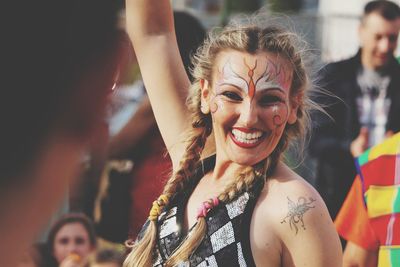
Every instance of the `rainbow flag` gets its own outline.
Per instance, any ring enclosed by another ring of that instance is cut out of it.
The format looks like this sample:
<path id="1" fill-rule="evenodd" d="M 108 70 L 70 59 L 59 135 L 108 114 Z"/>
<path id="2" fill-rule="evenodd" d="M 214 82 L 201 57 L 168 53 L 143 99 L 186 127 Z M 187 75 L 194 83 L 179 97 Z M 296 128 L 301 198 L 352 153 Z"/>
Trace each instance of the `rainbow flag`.
<path id="1" fill-rule="evenodd" d="M 378 263 L 378 267 L 399 267 L 400 265 L 400 246 L 381 246 L 379 252 Z"/>
<path id="2" fill-rule="evenodd" d="M 390 155 L 394 156 L 399 154 L 400 133 L 398 133 L 380 144 L 371 148 L 366 151 L 359 157 L 356 160 L 357 165 L 362 166 L 370 161 L 374 160 L 380 157 L 381 156 L 386 156 Z"/>
<path id="3" fill-rule="evenodd" d="M 371 224 L 380 241 L 381 246 L 379 250 L 378 267 L 400 267 L 400 132 L 380 144 L 368 150 L 356 159 L 356 164 L 363 188 L 364 200 L 367 209 Z"/>

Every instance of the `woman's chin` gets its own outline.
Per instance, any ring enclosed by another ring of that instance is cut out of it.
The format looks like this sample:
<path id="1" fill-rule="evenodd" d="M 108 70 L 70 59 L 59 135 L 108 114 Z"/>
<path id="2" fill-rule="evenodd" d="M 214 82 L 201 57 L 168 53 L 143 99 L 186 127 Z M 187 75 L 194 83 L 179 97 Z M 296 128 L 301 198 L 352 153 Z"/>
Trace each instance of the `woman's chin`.
<path id="1" fill-rule="evenodd" d="M 263 157 L 259 157 L 258 155 L 254 155 L 247 153 L 246 153 L 243 155 L 240 154 L 242 153 L 236 153 L 231 155 L 231 161 L 237 164 L 245 166 L 253 166 L 260 162 L 261 161 L 267 158 L 267 156 Z"/>

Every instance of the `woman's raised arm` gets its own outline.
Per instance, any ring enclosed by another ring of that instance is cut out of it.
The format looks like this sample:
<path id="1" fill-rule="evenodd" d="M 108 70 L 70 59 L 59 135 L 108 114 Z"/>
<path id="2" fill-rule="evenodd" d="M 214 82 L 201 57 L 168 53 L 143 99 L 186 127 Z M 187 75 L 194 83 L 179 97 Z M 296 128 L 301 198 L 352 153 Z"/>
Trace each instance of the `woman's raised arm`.
<path id="1" fill-rule="evenodd" d="M 152 107 L 157 123 L 174 165 L 178 164 L 184 149 L 183 144 L 179 142 L 182 133 L 186 128 L 188 124 L 187 113 L 185 102 L 190 84 L 181 59 L 176 39 L 173 21 L 172 9 L 169 0 L 126 0 L 126 6 L 127 30 L 134 47 L 146 89 L 148 93 Z"/>

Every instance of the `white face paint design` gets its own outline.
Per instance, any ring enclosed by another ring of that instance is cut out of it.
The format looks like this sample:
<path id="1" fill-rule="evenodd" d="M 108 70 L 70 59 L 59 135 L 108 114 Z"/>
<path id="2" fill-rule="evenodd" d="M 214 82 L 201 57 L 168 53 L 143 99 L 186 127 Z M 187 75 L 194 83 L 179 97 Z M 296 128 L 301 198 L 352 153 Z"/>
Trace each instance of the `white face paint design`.
<path id="1" fill-rule="evenodd" d="M 288 72 L 283 66 L 276 63 L 271 60 L 272 59 L 267 58 L 267 63 L 265 71 L 263 75 L 259 79 L 256 84 L 256 90 L 266 89 L 271 88 L 275 88 L 280 89 L 284 91 L 284 88 L 289 88 L 291 84 L 292 78 L 291 72 Z"/>
<path id="2" fill-rule="evenodd" d="M 234 72 L 231 65 L 229 61 L 223 66 L 221 73 L 221 78 L 217 83 L 217 91 L 222 85 L 227 84 L 232 85 L 242 89 L 245 89 L 247 94 L 248 92 L 248 84 L 246 80 Z"/>
<path id="3" fill-rule="evenodd" d="M 252 100 L 257 92 L 270 90 L 278 92 L 283 98 L 285 105 L 281 105 L 284 103 L 276 103 L 272 110 L 271 119 L 276 127 L 279 127 L 287 121 L 288 113 L 288 96 L 285 92 L 290 86 L 292 78 L 291 72 L 289 72 L 280 64 L 275 62 L 269 58 L 267 56 L 260 65 L 264 65 L 265 71 L 254 81 L 255 71 L 258 73 L 260 68 L 257 69 L 257 61 L 256 59 L 250 67 L 245 58 L 243 58 L 242 68 L 247 69 L 247 79 L 240 75 L 234 70 L 230 59 L 227 60 L 219 73 L 217 82 L 215 83 L 216 93 L 212 102 L 211 112 L 213 113 L 224 106 L 224 102 L 219 98 L 214 99 L 223 91 L 223 86 L 233 86 L 245 92 L 248 97 Z M 237 68 L 237 64 L 234 64 Z"/>
<path id="4" fill-rule="evenodd" d="M 290 108 L 289 97 L 292 75 L 289 63 L 285 60 L 272 53 L 263 53 L 251 54 L 235 51 L 221 52 L 216 60 L 216 66 L 213 77 L 213 83 L 210 88 L 208 102 L 213 120 L 213 129 L 217 154 L 223 153 L 230 161 L 246 165 L 252 165 L 264 159 L 270 155 L 278 143 L 285 128 Z"/>

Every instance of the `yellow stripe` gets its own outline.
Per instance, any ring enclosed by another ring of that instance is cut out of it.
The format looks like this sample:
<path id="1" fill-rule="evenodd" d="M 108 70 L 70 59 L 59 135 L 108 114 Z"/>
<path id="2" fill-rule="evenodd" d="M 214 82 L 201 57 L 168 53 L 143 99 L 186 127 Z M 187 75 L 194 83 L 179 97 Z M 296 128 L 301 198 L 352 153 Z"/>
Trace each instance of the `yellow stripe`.
<path id="1" fill-rule="evenodd" d="M 368 158 L 369 161 L 378 158 L 379 156 L 386 155 L 395 155 L 399 153 L 400 135 L 400 133 L 398 133 L 387 139 L 379 145 L 376 146 L 372 148 L 371 149 L 369 153 Z"/>
<path id="2" fill-rule="evenodd" d="M 397 211 L 394 211 L 394 202 L 397 194 L 400 189 L 400 185 L 385 186 L 381 186 L 371 185 L 367 191 L 366 194 L 367 203 L 368 215 L 371 218 L 391 214 Z"/>
<path id="3" fill-rule="evenodd" d="M 398 267 L 398 259 L 397 261 L 399 251 L 400 249 L 400 245 L 393 245 L 389 246 L 381 246 L 379 250 L 378 261 L 378 266 L 376 267 Z"/>
<path id="4" fill-rule="evenodd" d="M 386 249 L 382 247 L 381 247 L 379 251 L 378 262 L 378 266 L 376 267 L 393 267 L 391 266 L 390 257 L 390 249 Z"/>

